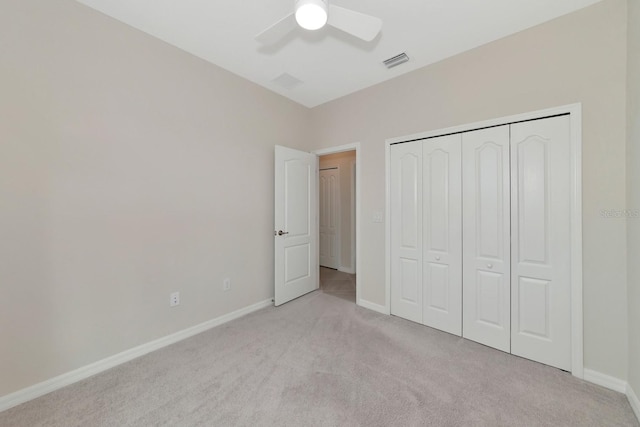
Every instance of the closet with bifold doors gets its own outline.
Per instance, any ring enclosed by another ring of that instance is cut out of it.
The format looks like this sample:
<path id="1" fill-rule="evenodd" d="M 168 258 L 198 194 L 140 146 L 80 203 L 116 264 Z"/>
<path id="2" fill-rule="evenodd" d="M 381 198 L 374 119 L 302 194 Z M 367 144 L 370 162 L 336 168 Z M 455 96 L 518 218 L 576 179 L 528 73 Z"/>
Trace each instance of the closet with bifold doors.
<path id="1" fill-rule="evenodd" d="M 555 116 L 393 144 L 390 148 L 390 254 L 391 314 L 438 329 L 517 355 L 566 370 L 571 370 L 571 125 L 569 114 Z"/>

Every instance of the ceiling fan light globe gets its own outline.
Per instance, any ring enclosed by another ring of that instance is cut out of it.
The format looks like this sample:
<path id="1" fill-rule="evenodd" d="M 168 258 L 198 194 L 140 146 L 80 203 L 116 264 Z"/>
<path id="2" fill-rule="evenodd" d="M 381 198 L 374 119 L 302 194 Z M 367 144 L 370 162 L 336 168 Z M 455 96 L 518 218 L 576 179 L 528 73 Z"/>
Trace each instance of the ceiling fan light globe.
<path id="1" fill-rule="evenodd" d="M 328 18 L 327 5 L 325 1 L 321 0 L 297 0 L 296 7 L 295 17 L 298 24 L 303 28 L 309 30 L 316 30 L 325 26 Z"/>

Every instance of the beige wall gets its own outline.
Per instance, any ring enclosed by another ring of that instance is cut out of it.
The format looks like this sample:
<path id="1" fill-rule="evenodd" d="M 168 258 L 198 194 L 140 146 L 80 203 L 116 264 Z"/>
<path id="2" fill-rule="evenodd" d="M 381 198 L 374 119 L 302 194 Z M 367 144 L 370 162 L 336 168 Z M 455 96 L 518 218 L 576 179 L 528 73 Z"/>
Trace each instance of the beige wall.
<path id="1" fill-rule="evenodd" d="M 311 134 L 315 136 L 315 149 L 355 142 L 361 142 L 362 205 L 361 242 L 360 254 L 362 298 L 376 304 L 385 305 L 385 225 L 370 221 L 373 212 L 385 210 L 385 139 L 430 130 L 578 102 L 583 104 L 584 325 L 585 367 L 622 379 L 627 377 L 627 325 L 625 220 L 605 219 L 600 215 L 601 209 L 622 209 L 626 203 L 625 175 L 626 2 L 607 0 L 593 6 L 481 47 L 313 109 Z"/>
<path id="2" fill-rule="evenodd" d="M 340 172 L 340 259 L 341 257 L 339 270 L 355 273 L 354 255 L 352 249 L 353 236 L 352 235 L 352 211 L 355 210 L 355 195 L 353 190 L 355 185 L 353 181 L 353 173 L 355 166 L 355 150 L 322 156 L 318 159 L 320 168 L 331 167 L 338 167 Z"/>
<path id="3" fill-rule="evenodd" d="M 273 146 L 279 144 L 303 148 L 309 125 L 309 110 L 70 0 L 44 1 L 2 1 L 0 16 L 0 383 L 0 396 L 273 296 Z M 181 306 L 169 309 L 169 293 L 180 290 Z M 231 277 L 232 291 L 222 292 L 222 278 Z"/>
<path id="4" fill-rule="evenodd" d="M 628 84 L 627 113 L 628 149 L 627 158 L 627 191 L 628 197 L 627 208 L 633 212 L 640 212 L 640 46 L 640 2 L 636 0 L 628 0 L 628 63 L 627 80 Z M 640 266 L 638 262 L 640 258 L 640 217 L 631 217 L 627 220 L 628 226 L 628 269 L 629 335 L 629 382 L 638 397 L 640 395 Z"/>

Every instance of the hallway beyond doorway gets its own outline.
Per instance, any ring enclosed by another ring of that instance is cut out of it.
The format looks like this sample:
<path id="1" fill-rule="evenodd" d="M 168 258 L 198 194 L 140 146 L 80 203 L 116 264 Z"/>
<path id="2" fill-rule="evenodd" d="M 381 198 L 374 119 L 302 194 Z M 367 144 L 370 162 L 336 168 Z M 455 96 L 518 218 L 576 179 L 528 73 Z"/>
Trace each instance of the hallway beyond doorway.
<path id="1" fill-rule="evenodd" d="M 354 303 L 356 302 L 356 275 L 320 266 L 320 288 L 323 293 L 338 297 Z"/>

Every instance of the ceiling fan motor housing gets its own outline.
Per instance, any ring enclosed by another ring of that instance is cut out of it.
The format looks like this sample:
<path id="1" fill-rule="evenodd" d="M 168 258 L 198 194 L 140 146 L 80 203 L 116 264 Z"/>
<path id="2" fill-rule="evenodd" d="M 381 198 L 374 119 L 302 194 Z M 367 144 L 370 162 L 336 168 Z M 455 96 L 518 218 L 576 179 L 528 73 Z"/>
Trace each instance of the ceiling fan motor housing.
<path id="1" fill-rule="evenodd" d="M 316 30 L 322 28 L 327 23 L 328 15 L 328 5 L 326 0 L 297 0 L 295 7 L 295 17 L 298 24 L 303 28 L 309 30 Z"/>

